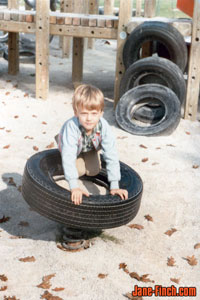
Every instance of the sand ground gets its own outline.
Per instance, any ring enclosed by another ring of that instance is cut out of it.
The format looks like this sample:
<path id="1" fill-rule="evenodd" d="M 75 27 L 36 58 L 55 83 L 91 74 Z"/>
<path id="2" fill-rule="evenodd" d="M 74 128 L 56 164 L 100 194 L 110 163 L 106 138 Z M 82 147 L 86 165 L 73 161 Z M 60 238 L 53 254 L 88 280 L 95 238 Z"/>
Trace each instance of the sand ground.
<path id="1" fill-rule="evenodd" d="M 131 292 L 136 284 L 142 287 L 157 285 L 183 287 L 199 287 L 199 278 L 200 248 L 195 245 L 200 243 L 199 226 L 200 202 L 200 123 L 183 120 L 172 135 L 165 137 L 145 137 L 132 135 L 120 129 L 116 124 L 113 108 L 113 93 L 115 70 L 115 42 L 107 43 L 103 40 L 96 41 L 95 50 L 85 51 L 84 70 L 84 82 L 93 84 L 102 89 L 107 99 L 104 116 L 110 124 L 116 136 L 120 160 L 134 168 L 142 177 L 144 188 L 140 210 L 136 217 L 127 225 L 104 231 L 104 235 L 94 239 L 91 247 L 86 250 L 72 253 L 60 250 L 57 243 L 60 235 L 61 225 L 49 220 L 30 209 L 21 194 L 20 189 L 25 163 L 30 156 L 45 149 L 54 142 L 54 137 L 66 119 L 72 116 L 71 99 L 73 92 L 73 86 L 71 80 L 71 59 L 62 59 L 56 38 L 51 46 L 50 67 L 50 89 L 48 101 L 35 100 L 35 68 L 33 64 L 21 64 L 19 76 L 8 76 L 7 71 L 7 61 L 0 57 L 0 171 L 2 180 L 0 182 L 0 300 L 8 299 L 33 300 L 45 299 L 110 300 L 126 299 L 126 294 Z M 119 268 L 120 263 L 126 263 L 129 273 L 136 272 L 140 277 L 140 281 L 130 276 L 123 268 Z M 53 275 L 43 288 L 38 286 L 46 275 Z M 131 224 L 138 224 L 144 227 L 139 230 L 127 226 Z M 25 262 L 19 259 L 33 257 L 33 261 Z M 167 266 L 169 257 L 173 266 Z M 174 228 L 171 232 L 171 236 L 164 233 Z M 149 215 L 153 218 L 149 221 L 145 215 Z M 168 299 L 182 299 L 178 297 L 168 297 Z M 148 299 L 161 299 L 153 296 Z M 199 292 L 195 299 L 200 299 Z"/>

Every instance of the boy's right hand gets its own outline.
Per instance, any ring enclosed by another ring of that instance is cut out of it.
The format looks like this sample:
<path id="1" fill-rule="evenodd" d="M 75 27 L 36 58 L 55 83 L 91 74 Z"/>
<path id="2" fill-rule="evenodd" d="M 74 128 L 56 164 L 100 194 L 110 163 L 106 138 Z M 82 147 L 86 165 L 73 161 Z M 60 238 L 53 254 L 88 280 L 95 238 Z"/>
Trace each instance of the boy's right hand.
<path id="1" fill-rule="evenodd" d="M 72 202 L 76 205 L 78 205 L 82 203 L 82 196 L 84 195 L 88 197 L 89 195 L 89 193 L 79 188 L 75 188 L 71 190 L 71 198 Z"/>

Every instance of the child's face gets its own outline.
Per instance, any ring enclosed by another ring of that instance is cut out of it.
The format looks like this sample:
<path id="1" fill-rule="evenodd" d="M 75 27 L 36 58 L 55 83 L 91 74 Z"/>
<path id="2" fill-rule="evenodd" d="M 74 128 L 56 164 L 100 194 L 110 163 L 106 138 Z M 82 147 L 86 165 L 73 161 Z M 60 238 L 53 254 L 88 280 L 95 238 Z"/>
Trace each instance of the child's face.
<path id="1" fill-rule="evenodd" d="M 80 124 L 85 128 L 86 132 L 90 133 L 95 127 L 98 123 L 103 113 L 102 111 L 98 110 L 89 110 L 85 108 L 81 107 L 78 107 L 77 112 L 76 110 L 75 115 L 79 120 Z"/>

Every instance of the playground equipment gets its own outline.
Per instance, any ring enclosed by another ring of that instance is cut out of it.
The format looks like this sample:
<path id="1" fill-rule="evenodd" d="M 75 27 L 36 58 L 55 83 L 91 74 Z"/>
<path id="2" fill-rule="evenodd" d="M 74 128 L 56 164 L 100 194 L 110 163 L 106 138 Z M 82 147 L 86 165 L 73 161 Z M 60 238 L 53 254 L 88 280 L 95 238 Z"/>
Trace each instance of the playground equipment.
<path id="1" fill-rule="evenodd" d="M 154 17 L 156 0 L 145 0 L 144 17 L 139 17 L 141 9 L 141 1 L 137 0 L 136 13 L 136 17 L 132 17 L 132 0 L 120 0 L 119 16 L 94 14 L 98 5 L 98 0 L 61 0 L 62 3 L 68 12 L 49 11 L 50 0 L 37 0 L 36 5 L 36 11 L 19 10 L 19 0 L 8 0 L 8 9 L 4 9 L 0 11 L 0 31 L 9 31 L 8 52 L 8 72 L 15 75 L 19 70 L 19 59 L 18 40 L 19 32 L 32 33 L 36 35 L 36 98 L 46 99 L 48 97 L 49 83 L 49 34 L 56 35 L 73 37 L 73 53 L 72 58 L 73 62 L 72 71 L 72 79 L 75 84 L 81 82 L 83 70 L 83 44 L 84 38 L 113 39 L 117 39 L 116 70 L 114 95 L 115 105 L 119 99 L 119 88 L 122 76 L 125 70 L 122 57 L 123 47 L 128 35 L 132 32 L 132 30 L 145 21 L 155 21 Z M 190 50 L 185 111 L 184 118 L 192 120 L 196 119 L 199 92 L 200 72 L 198 66 L 200 45 L 200 2 L 195 0 L 194 9 L 193 20 L 169 19 L 164 18 L 164 22 L 168 22 L 178 29 L 183 36 L 192 36 L 192 41 Z M 113 1 L 105 0 L 105 2 L 113 6 Z"/>

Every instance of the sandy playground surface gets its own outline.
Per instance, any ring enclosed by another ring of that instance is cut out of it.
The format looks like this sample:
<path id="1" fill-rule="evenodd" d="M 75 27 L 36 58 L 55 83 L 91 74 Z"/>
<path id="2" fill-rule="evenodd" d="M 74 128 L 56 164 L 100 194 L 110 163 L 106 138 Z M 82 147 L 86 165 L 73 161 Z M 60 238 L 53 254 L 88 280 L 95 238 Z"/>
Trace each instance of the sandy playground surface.
<path id="1" fill-rule="evenodd" d="M 21 64 L 19 76 L 8 76 L 7 71 L 7 62 L 0 56 L 0 171 L 2 180 L 0 182 L 0 300 L 37 300 L 41 299 L 115 300 L 131 299 L 130 294 L 136 284 L 141 287 L 160 285 L 167 287 L 173 285 L 177 287 L 199 287 L 200 241 L 199 229 L 200 202 L 200 123 L 182 120 L 176 131 L 168 137 L 145 137 L 132 135 L 118 128 L 114 117 L 112 97 L 114 84 L 116 44 L 115 40 L 109 43 L 104 40 L 96 40 L 95 49 L 85 51 L 84 70 L 84 82 L 93 84 L 102 89 L 107 99 L 104 116 L 111 125 L 116 136 L 120 160 L 134 168 L 143 179 L 144 187 L 140 210 L 136 217 L 127 225 L 103 231 L 103 235 L 95 238 L 90 248 L 77 252 L 66 252 L 58 248 L 61 225 L 45 218 L 32 210 L 23 199 L 20 190 L 24 166 L 28 158 L 37 152 L 53 147 L 54 137 L 66 119 L 72 116 L 71 99 L 73 92 L 73 86 L 71 80 L 71 59 L 62 59 L 57 40 L 55 38 L 51 48 L 50 65 L 50 88 L 49 99 L 45 101 L 35 99 L 35 66 L 31 64 Z M 153 295 L 151 298 L 143 297 L 143 299 L 159 299 Z M 178 297 L 168 297 L 168 299 L 182 299 Z M 195 299 L 200 299 L 199 290 Z M 130 228 L 130 224 L 136 224 Z"/>

